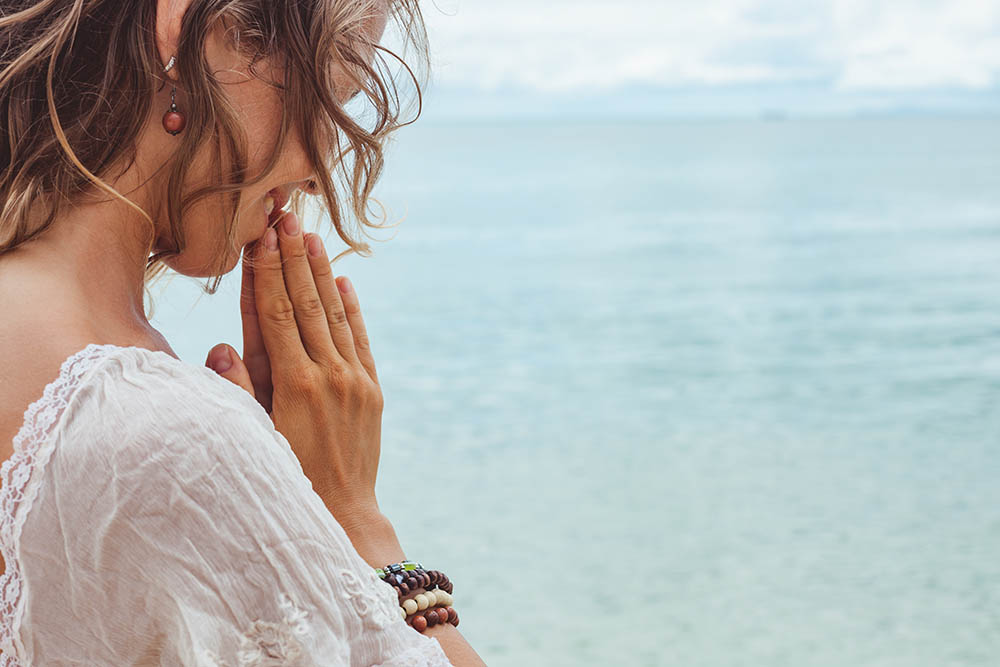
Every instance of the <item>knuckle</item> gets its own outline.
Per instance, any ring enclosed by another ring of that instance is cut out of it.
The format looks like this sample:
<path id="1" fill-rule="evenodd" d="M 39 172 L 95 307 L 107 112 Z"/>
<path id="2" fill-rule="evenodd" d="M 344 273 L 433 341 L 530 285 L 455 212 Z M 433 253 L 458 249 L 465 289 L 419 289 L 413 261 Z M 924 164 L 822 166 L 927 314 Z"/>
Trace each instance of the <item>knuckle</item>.
<path id="1" fill-rule="evenodd" d="M 324 308 L 321 300 L 314 289 L 304 287 L 296 290 L 293 297 L 294 302 L 298 304 L 297 308 L 302 315 L 310 317 L 317 316 L 321 316 L 324 312 Z"/>
<path id="2" fill-rule="evenodd" d="M 267 300 L 262 307 L 261 317 L 273 324 L 280 326 L 294 325 L 294 308 L 292 303 L 288 298 L 283 295 L 279 295 Z"/>
<path id="3" fill-rule="evenodd" d="M 349 315 L 354 315 L 360 313 L 360 306 L 358 302 L 354 299 L 347 299 L 344 304 L 344 308 L 345 312 Z"/>
<path id="4" fill-rule="evenodd" d="M 256 310 L 256 303 L 254 298 L 250 295 L 242 294 L 240 298 L 240 309 L 242 314 L 255 314 Z"/>
<path id="5" fill-rule="evenodd" d="M 358 351 L 365 352 L 367 353 L 371 351 L 370 339 L 366 333 L 359 333 L 356 337 L 355 344 Z"/>
<path id="6" fill-rule="evenodd" d="M 338 361 L 331 361 L 326 367 L 326 380 L 338 395 L 342 395 L 347 393 L 351 384 L 350 371 L 349 367 Z"/>
<path id="7" fill-rule="evenodd" d="M 287 261 L 298 261 L 304 259 L 306 256 L 306 252 L 304 244 L 300 241 L 297 243 L 290 243 L 286 251 Z"/>
<path id="8" fill-rule="evenodd" d="M 379 386 L 373 383 L 369 383 L 367 386 L 366 395 L 366 402 L 374 407 L 381 409 L 384 404 L 384 398 L 381 390 Z"/>
<path id="9" fill-rule="evenodd" d="M 319 261 L 315 266 L 313 271 L 316 278 L 320 280 L 332 280 L 333 274 L 330 265 L 325 261 Z"/>
<path id="10" fill-rule="evenodd" d="M 314 375 L 308 368 L 302 367 L 296 367 L 287 377 L 288 386 L 295 395 L 307 398 L 318 394 L 319 383 Z"/>
<path id="11" fill-rule="evenodd" d="M 333 309 L 332 311 L 328 311 L 327 314 L 328 319 L 331 325 L 336 326 L 341 326 L 345 324 L 347 320 L 347 314 L 343 310 L 337 309 Z"/>
<path id="12" fill-rule="evenodd" d="M 325 381 L 339 401 L 348 406 L 353 410 L 368 410 L 381 411 L 384 405 L 384 399 L 380 386 L 371 380 L 366 371 L 354 367 L 353 365 L 341 362 L 333 362 L 325 367 Z"/>
<path id="13" fill-rule="evenodd" d="M 275 255 L 265 254 L 259 257 L 254 263 L 253 270 L 253 283 L 256 290 L 257 288 L 266 290 L 269 286 L 277 284 L 281 279 L 282 267 L 280 258 Z"/>

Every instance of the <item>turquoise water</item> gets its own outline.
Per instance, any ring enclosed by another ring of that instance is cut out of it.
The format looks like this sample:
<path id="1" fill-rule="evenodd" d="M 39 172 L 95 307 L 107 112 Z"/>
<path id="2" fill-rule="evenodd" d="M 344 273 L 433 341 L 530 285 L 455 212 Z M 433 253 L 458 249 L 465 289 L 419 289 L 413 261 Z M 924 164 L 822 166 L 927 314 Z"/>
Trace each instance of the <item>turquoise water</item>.
<path id="1" fill-rule="evenodd" d="M 403 223 L 371 259 L 350 257 L 337 264 L 359 291 L 386 398 L 379 498 L 409 555 L 451 575 L 463 632 L 490 665 L 891 666 L 996 665 L 1000 650 L 1000 120 L 871 120 L 834 121 L 467 125 L 406 127 L 391 150 L 379 197 Z M 157 322 L 182 357 L 199 365 L 214 342 L 240 343 L 237 271 L 216 295 L 196 301 L 196 283 L 177 278 L 159 301 Z"/>

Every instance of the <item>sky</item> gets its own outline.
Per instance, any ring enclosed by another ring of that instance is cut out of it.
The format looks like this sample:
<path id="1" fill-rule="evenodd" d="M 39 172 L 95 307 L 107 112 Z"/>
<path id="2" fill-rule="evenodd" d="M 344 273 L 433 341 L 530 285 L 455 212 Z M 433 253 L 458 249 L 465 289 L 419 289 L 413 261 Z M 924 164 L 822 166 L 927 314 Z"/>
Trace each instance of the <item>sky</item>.
<path id="1" fill-rule="evenodd" d="M 810 115 L 894 112 L 917 113 L 943 112 L 1000 113 L 1000 0 L 558 0 L 425 0 L 421 5 L 428 25 L 433 64 L 427 111 L 437 115 L 507 115 L 559 113 L 629 113 L 641 115 L 709 115 L 779 113 Z"/>

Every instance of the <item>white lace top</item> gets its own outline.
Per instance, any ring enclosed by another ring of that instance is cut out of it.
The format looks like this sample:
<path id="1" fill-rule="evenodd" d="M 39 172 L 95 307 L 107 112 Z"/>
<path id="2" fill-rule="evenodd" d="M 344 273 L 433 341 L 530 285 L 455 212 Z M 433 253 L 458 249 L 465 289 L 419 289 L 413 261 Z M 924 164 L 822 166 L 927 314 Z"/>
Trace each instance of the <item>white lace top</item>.
<path id="1" fill-rule="evenodd" d="M 14 455 L 0 467 L 0 546 L 7 566 L 0 583 L 0 667 L 43 665 L 295 666 L 358 665 L 450 665 L 437 640 L 417 632 L 403 622 L 394 591 L 376 577 L 312 487 L 291 449 L 261 406 L 248 393 L 206 368 L 182 362 L 165 353 L 138 348 L 91 344 L 65 360 L 58 376 L 29 408 L 14 444 Z"/>

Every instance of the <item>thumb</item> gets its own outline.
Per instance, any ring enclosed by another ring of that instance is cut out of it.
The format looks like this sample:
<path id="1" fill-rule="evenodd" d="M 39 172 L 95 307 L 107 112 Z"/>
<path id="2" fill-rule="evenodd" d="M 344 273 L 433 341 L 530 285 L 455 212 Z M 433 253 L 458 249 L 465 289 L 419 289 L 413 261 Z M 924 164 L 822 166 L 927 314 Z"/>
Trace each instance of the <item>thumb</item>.
<path id="1" fill-rule="evenodd" d="M 246 390 L 251 396 L 255 396 L 253 385 L 248 371 L 242 360 L 233 348 L 226 344 L 220 343 L 211 349 L 206 360 L 206 366 L 213 370 L 221 376 Z"/>

